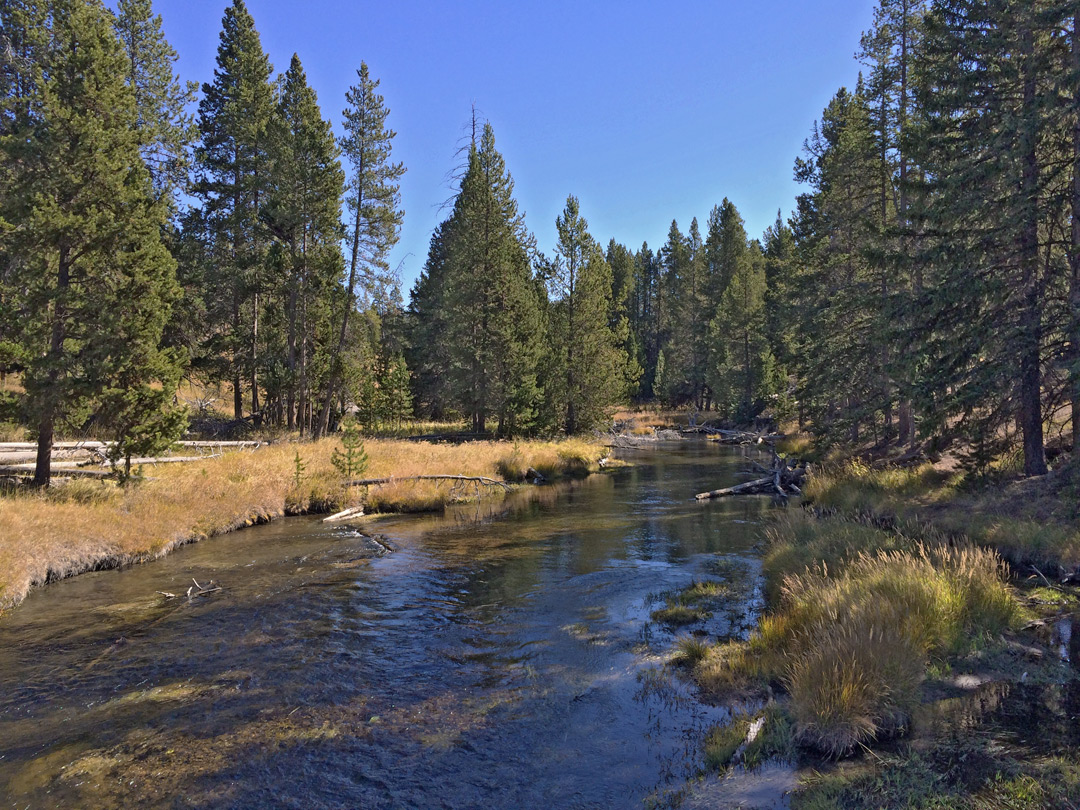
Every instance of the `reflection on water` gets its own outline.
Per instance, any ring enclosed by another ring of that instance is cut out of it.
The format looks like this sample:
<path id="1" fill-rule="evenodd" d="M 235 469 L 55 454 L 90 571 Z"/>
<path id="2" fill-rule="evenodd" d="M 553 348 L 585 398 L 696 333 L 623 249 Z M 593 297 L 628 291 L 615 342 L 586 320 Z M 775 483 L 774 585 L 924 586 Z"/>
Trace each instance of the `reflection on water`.
<path id="1" fill-rule="evenodd" d="M 633 455 L 636 466 L 581 482 L 455 509 L 442 516 L 392 517 L 328 529 L 316 518 L 294 518 L 191 546 L 161 561 L 123 571 L 88 574 L 35 593 L 0 626 L 0 807 L 625 807 L 648 802 L 676 803 L 699 767 L 700 731 L 723 716 L 723 710 L 703 706 L 658 666 L 672 636 L 648 620 L 657 595 L 707 576 L 714 552 L 748 560 L 750 572 L 764 498 L 694 503 L 693 493 L 737 482 L 742 460 L 729 451 L 696 442 Z M 189 600 L 183 596 L 192 580 L 219 583 L 224 590 Z"/>

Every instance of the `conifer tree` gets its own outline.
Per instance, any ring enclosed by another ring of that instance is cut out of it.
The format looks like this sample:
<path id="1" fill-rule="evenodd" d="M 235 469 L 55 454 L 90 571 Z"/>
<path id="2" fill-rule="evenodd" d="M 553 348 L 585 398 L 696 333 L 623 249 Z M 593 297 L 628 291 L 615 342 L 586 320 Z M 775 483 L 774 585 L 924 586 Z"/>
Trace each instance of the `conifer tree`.
<path id="1" fill-rule="evenodd" d="M 711 339 L 716 348 L 714 356 L 718 362 L 711 370 L 710 382 L 720 406 L 738 422 L 750 422 L 764 409 L 766 397 L 777 392 L 778 382 L 774 360 L 766 338 L 765 301 L 766 287 L 765 262 L 759 246 L 754 241 L 735 263 L 732 276 L 724 292 L 711 325 Z"/>
<path id="2" fill-rule="evenodd" d="M 0 141 L 0 171 L 3 177 L 0 241 L 0 319 L 21 362 L 27 407 L 36 430 L 38 446 L 34 483 L 46 487 L 51 479 L 51 451 L 56 428 L 66 420 L 96 413 L 120 441 L 119 455 L 172 441 L 183 421 L 163 410 L 179 375 L 180 356 L 160 351 L 159 344 L 170 304 L 177 294 L 173 262 L 160 237 L 169 210 L 154 192 L 141 156 L 135 95 L 125 84 L 124 56 L 105 7 L 95 0 L 54 0 L 47 15 L 5 16 L 5 33 L 17 41 L 34 43 L 33 59 L 19 65 L 16 81 L 5 80 L 5 119 Z M 32 32 L 8 29 L 14 22 L 41 26 Z"/>
<path id="3" fill-rule="evenodd" d="M 289 69 L 281 80 L 281 96 L 270 134 L 272 174 L 263 217 L 281 252 L 279 264 L 281 275 L 277 282 L 285 316 L 286 422 L 289 429 L 299 428 L 302 434 L 310 427 L 310 414 L 316 408 L 311 401 L 314 392 L 311 364 L 320 343 L 330 343 L 329 307 L 335 285 L 340 283 L 342 264 L 339 242 L 341 231 L 340 220 L 344 175 L 338 159 L 339 152 L 328 121 L 322 119 L 314 91 L 310 88 L 298 57 L 294 54 Z"/>
<path id="4" fill-rule="evenodd" d="M 629 249 L 611 239 L 606 252 L 605 257 L 612 271 L 612 306 L 609 316 L 609 325 L 619 340 L 626 357 L 624 376 L 624 396 L 631 399 L 639 393 L 642 374 L 642 348 L 639 335 L 633 330 L 638 296 L 637 286 L 639 282 L 635 257 Z"/>
<path id="5" fill-rule="evenodd" d="M 569 435 L 596 427 L 606 416 L 605 409 L 623 398 L 628 360 L 619 335 L 610 327 L 612 272 L 599 246 L 589 233 L 587 221 L 580 215 L 579 201 L 572 195 L 567 198 L 563 212 L 556 220 L 557 236 L 556 255 L 548 279 L 553 306 L 551 345 L 559 351 L 561 368 L 553 383 L 558 385 L 558 399 L 565 432 Z"/>
<path id="6" fill-rule="evenodd" d="M 934 269 L 921 315 L 930 363 L 919 390 L 925 413 L 934 414 L 939 428 L 950 418 L 971 436 L 999 439 L 1014 419 L 1022 438 L 1025 474 L 1036 475 L 1047 472 L 1043 441 L 1043 360 L 1051 334 L 1047 292 L 1052 289 L 1057 268 L 1049 242 L 1056 227 L 1058 195 L 1045 193 L 1051 181 L 1050 134 L 1054 120 L 1051 91 L 1064 44 L 1054 30 L 1066 19 L 1064 9 L 1044 0 L 1028 4 L 977 3 L 966 0 L 938 0 L 929 14 L 917 96 L 925 112 L 919 161 L 927 171 L 923 225 L 936 236 L 924 250 Z"/>
<path id="7" fill-rule="evenodd" d="M 469 419 L 474 432 L 485 432 L 489 418 L 496 417 L 498 434 L 511 434 L 531 429 L 536 416 L 539 394 L 537 383 L 541 321 L 539 289 L 532 275 L 528 252 L 531 241 L 513 195 L 513 182 L 496 147 L 493 129 L 485 122 L 479 144 L 470 145 L 469 163 L 446 235 L 448 271 L 445 278 L 446 308 L 448 317 L 449 375 L 454 398 Z"/>
<path id="8" fill-rule="evenodd" d="M 345 135 L 341 140 L 341 147 L 349 165 L 346 196 L 348 214 L 347 239 L 349 247 L 348 271 L 343 308 L 340 316 L 337 345 L 319 420 L 320 430 L 325 433 L 330 423 L 330 414 L 342 377 L 341 361 L 349 332 L 350 314 L 356 309 L 358 284 L 371 291 L 391 280 L 387 258 L 390 250 L 397 243 L 404 213 L 400 208 L 399 182 L 405 171 L 404 164 L 391 162 L 392 142 L 396 133 L 386 125 L 389 112 L 382 95 L 377 92 L 380 82 L 371 78 L 367 65 L 363 61 L 357 72 L 358 80 L 346 93 Z"/>
<path id="9" fill-rule="evenodd" d="M 119 0 L 115 26 L 127 59 L 126 81 L 134 92 L 142 152 L 156 189 L 167 197 L 175 207 L 175 194 L 186 189 L 189 164 L 188 149 L 196 136 L 194 120 L 188 109 L 195 98 L 197 86 L 194 82 L 181 82 L 174 72 L 174 64 L 179 58 L 164 36 L 161 17 L 153 13 L 151 0 Z"/>
<path id="10" fill-rule="evenodd" d="M 448 372 L 450 365 L 450 347 L 447 342 L 448 324 L 446 277 L 448 272 L 447 239 L 453 220 L 446 220 L 437 227 L 431 237 L 427 259 L 411 291 L 408 314 L 409 322 L 409 348 L 405 358 L 413 372 L 414 398 L 420 412 L 434 419 L 444 419 L 450 410 L 452 397 Z"/>
<path id="11" fill-rule="evenodd" d="M 804 314 L 800 343 L 802 395 L 818 430 L 835 438 L 846 430 L 849 438 L 856 441 L 863 426 L 877 427 L 877 417 L 887 406 L 882 387 L 881 345 L 890 335 L 883 327 L 878 269 L 868 260 L 880 230 L 878 217 L 879 181 L 876 150 L 861 85 L 854 94 L 842 88 L 829 103 L 805 148 L 806 157 L 796 160 L 796 178 L 811 185 L 812 191 L 799 197 L 796 229 L 798 257 L 805 269 L 802 287 Z"/>
<path id="12" fill-rule="evenodd" d="M 260 414 L 258 377 L 261 298 L 267 242 L 260 217 L 270 179 L 269 130 L 276 100 L 270 80 L 272 68 L 243 0 L 234 0 L 224 13 L 213 83 L 203 84 L 203 97 L 199 105 L 200 144 L 196 152 L 197 181 L 193 190 L 203 203 L 204 215 L 216 247 L 209 253 L 216 261 L 206 281 L 216 288 L 215 331 L 221 331 L 232 383 L 234 415 L 239 419 L 243 413 L 243 388 L 246 375 L 252 416 Z"/>

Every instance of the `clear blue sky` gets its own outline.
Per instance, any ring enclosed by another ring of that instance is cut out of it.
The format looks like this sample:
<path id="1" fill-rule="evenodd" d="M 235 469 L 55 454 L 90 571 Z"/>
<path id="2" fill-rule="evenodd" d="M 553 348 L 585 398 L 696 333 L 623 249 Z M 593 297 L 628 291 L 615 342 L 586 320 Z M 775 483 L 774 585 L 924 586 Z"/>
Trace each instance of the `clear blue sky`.
<path id="1" fill-rule="evenodd" d="M 720 0 L 666 4 L 641 1 L 542 0 L 350 1 L 246 0 L 277 73 L 286 69 L 293 52 L 298 53 L 322 108 L 339 133 L 344 96 L 362 59 L 380 82 L 397 136 L 393 155 L 409 168 L 401 187 L 406 220 L 391 264 L 400 266 L 405 296 L 422 266 L 432 230 L 442 216 L 437 206 L 454 193 L 446 182 L 473 103 L 493 125 L 497 143 L 515 180 L 517 199 L 543 251 L 551 252 L 555 221 L 569 193 L 577 195 L 593 236 L 605 244 L 612 237 L 636 250 L 645 239 L 655 249 L 664 242 L 672 218 L 686 231 L 696 215 L 703 231 L 709 210 L 727 196 L 738 206 L 751 236 L 759 236 L 781 208 L 787 217 L 798 189 L 792 180 L 792 163 L 822 109 L 840 85 L 853 86 L 859 68 L 854 58 L 861 32 L 871 25 L 874 0 Z M 225 0 L 154 0 L 184 78 L 202 83 L 212 80 Z"/>

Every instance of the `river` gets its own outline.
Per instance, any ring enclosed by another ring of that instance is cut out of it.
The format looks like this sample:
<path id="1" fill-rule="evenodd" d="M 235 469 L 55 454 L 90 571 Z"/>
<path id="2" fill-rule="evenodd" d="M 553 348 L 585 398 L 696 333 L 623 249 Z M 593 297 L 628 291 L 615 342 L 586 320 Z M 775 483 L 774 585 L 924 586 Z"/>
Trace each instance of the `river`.
<path id="1" fill-rule="evenodd" d="M 18 808 L 292 808 L 608 808 L 693 805 L 700 786 L 702 733 L 725 717 L 725 709 L 699 704 L 688 686 L 662 667 L 675 635 L 649 618 L 666 593 L 710 576 L 720 558 L 749 582 L 756 580 L 760 521 L 771 502 L 755 497 L 698 504 L 693 493 L 735 483 L 744 464 L 739 453 L 703 442 L 686 442 L 646 451 L 620 451 L 634 466 L 580 481 L 452 509 L 439 516 L 393 516 L 333 527 L 314 517 L 291 518 L 189 546 L 160 561 L 120 571 L 94 572 L 38 590 L 0 623 L 0 807 Z M 758 597 L 752 585 L 751 596 L 710 620 L 711 633 L 746 633 Z M 187 597 L 193 582 L 222 589 Z"/>

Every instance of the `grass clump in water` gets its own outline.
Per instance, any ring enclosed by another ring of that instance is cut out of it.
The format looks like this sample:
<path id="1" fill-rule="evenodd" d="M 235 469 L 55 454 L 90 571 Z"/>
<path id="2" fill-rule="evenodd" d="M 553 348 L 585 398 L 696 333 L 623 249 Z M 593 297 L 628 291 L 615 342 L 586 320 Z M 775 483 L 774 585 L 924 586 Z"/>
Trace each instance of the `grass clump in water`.
<path id="1" fill-rule="evenodd" d="M 757 768 L 770 759 L 789 759 L 794 753 L 794 740 L 792 722 L 783 709 L 774 703 L 770 703 L 765 709 L 753 715 L 742 714 L 734 716 L 728 724 L 713 728 L 706 737 L 704 753 L 706 768 L 716 771 L 740 764 L 749 769 Z"/>
<path id="2" fill-rule="evenodd" d="M 683 636 L 676 640 L 674 652 L 672 658 L 673 663 L 692 666 L 696 665 L 708 655 L 710 646 L 705 640 L 692 636 Z"/>
<path id="3" fill-rule="evenodd" d="M 918 698 L 918 689 L 930 660 L 967 653 L 1018 622 L 1021 608 L 1005 582 L 1007 570 L 996 553 L 976 547 L 920 542 L 862 526 L 844 526 L 833 521 L 794 516 L 780 521 L 771 532 L 771 551 L 766 564 L 774 604 L 749 642 L 716 647 L 695 669 L 695 677 L 704 689 L 717 693 L 738 691 L 767 682 L 784 687 L 790 695 L 794 734 L 799 741 L 836 757 L 857 745 L 903 729 Z M 819 561 L 797 568 L 805 559 L 815 557 Z"/>
<path id="4" fill-rule="evenodd" d="M 705 620 L 712 615 L 711 607 L 728 596 L 729 590 L 725 584 L 717 581 L 695 581 L 685 589 L 667 596 L 665 607 L 652 611 L 651 618 L 660 623 L 673 626 L 682 626 Z"/>

